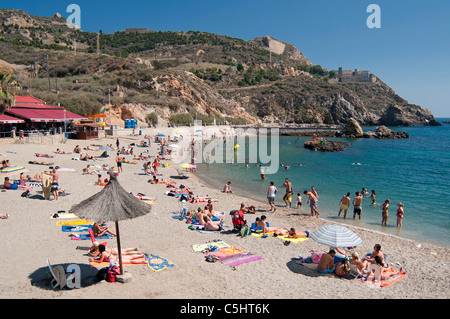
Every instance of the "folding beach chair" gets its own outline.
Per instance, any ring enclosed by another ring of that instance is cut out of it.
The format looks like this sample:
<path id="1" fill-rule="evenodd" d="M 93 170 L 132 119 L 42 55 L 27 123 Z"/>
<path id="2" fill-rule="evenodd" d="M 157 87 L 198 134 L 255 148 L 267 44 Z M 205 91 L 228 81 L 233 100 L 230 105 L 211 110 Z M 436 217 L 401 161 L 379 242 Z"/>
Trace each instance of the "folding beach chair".
<path id="1" fill-rule="evenodd" d="M 62 265 L 55 266 L 53 267 L 50 263 L 48 258 L 46 258 L 47 264 L 50 272 L 52 276 L 51 283 L 52 290 L 59 286 L 62 290 L 65 286 L 69 287 L 67 285 L 67 281 L 72 280 L 74 277 L 72 273 L 67 274 L 64 269 Z"/>
<path id="2" fill-rule="evenodd" d="M 186 177 L 188 176 L 184 173 L 186 172 L 184 172 L 178 168 L 176 168 L 176 170 L 178 174 L 179 177 Z"/>

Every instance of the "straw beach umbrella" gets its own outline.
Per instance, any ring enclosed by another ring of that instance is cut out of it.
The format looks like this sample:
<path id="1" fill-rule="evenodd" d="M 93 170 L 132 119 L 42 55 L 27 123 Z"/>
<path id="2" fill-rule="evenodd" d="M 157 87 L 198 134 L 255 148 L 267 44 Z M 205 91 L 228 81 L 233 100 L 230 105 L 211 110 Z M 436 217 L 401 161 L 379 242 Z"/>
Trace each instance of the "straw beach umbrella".
<path id="1" fill-rule="evenodd" d="M 345 227 L 332 224 L 334 225 L 329 225 L 323 226 L 316 230 L 311 233 L 310 237 L 316 241 L 322 244 L 327 245 L 331 247 L 356 247 L 362 243 L 362 239 L 352 231 Z"/>
<path id="2" fill-rule="evenodd" d="M 104 222 L 113 221 L 115 222 L 117 241 L 117 245 L 120 269 L 120 273 L 123 274 L 123 270 L 119 228 L 119 221 L 134 218 L 148 214 L 151 210 L 151 206 L 141 201 L 131 194 L 126 191 L 120 186 L 115 173 L 107 172 L 110 176 L 110 180 L 106 186 L 101 191 L 78 204 L 73 206 L 69 212 L 74 214 L 80 218 L 87 219 L 98 222 Z"/>

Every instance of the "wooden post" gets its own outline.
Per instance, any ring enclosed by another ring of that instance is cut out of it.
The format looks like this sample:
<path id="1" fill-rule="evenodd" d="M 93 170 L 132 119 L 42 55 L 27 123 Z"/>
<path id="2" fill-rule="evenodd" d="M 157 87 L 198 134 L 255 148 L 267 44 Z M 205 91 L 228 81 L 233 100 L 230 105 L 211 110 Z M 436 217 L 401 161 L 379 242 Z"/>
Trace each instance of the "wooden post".
<path id="1" fill-rule="evenodd" d="M 121 248 L 120 241 L 119 226 L 118 221 L 115 221 L 116 230 L 117 246 L 119 259 L 120 273 L 122 276 L 123 272 L 123 266 L 122 261 Z"/>

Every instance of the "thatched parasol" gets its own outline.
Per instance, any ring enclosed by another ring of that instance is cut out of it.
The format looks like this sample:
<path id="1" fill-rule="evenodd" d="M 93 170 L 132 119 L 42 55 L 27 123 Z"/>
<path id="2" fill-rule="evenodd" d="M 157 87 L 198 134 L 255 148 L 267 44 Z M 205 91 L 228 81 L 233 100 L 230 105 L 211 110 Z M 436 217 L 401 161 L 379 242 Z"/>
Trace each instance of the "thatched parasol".
<path id="1" fill-rule="evenodd" d="M 150 212 L 151 206 L 141 201 L 133 195 L 125 191 L 120 185 L 114 172 L 108 172 L 110 179 L 107 185 L 101 191 L 78 204 L 73 206 L 68 213 L 72 213 L 81 218 L 90 220 L 101 223 L 111 221 L 115 221 L 120 271 L 122 275 L 123 269 L 121 251 L 119 229 L 118 221 L 122 220 L 131 219 L 144 215 Z"/>

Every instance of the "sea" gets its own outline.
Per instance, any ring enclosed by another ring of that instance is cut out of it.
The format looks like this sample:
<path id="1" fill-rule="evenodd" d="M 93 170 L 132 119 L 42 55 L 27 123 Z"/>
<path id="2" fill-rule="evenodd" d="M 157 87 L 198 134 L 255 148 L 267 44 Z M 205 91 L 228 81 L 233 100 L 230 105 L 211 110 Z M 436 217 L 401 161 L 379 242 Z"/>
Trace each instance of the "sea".
<path id="1" fill-rule="evenodd" d="M 331 138 L 329 140 L 339 140 L 351 143 L 344 152 L 317 152 L 304 148 L 303 143 L 311 137 L 280 137 L 278 156 L 281 164 L 275 174 L 267 174 L 265 180 L 261 180 L 259 167 L 252 163 L 246 167 L 245 163 L 198 163 L 198 176 L 212 186 L 222 189 L 225 183 L 230 181 L 234 193 L 253 199 L 267 202 L 266 195 L 269 184 L 272 180 L 278 189 L 275 205 L 280 207 L 285 205 L 282 198 L 285 192 L 283 184 L 286 177 L 291 181 L 294 193 L 289 213 L 301 215 L 310 213 L 310 207 L 306 205 L 307 197 L 302 192 L 314 186 L 319 195 L 318 208 L 321 218 L 335 222 L 363 228 L 424 243 L 450 248 L 450 123 L 441 126 L 427 127 L 389 127 L 393 130 L 408 132 L 410 139 L 353 139 Z M 372 199 L 368 197 L 363 198 L 361 220 L 353 218 L 353 206 L 349 208 L 346 218 L 338 217 L 339 205 L 342 196 L 350 192 L 352 200 L 361 188 L 376 192 L 376 205 L 372 205 Z M 386 226 L 381 225 L 382 214 L 380 206 L 386 199 L 390 199 L 389 218 Z M 397 227 L 397 206 L 399 202 L 403 203 L 404 215 L 402 228 Z M 238 148 L 235 153 L 244 152 L 248 160 L 250 147 L 246 144 Z M 303 200 L 303 208 L 297 209 L 297 193 L 301 193 Z M 374 131 L 376 127 L 363 127 L 363 131 Z M 450 118 L 437 118 L 438 122 L 449 121 Z"/>

